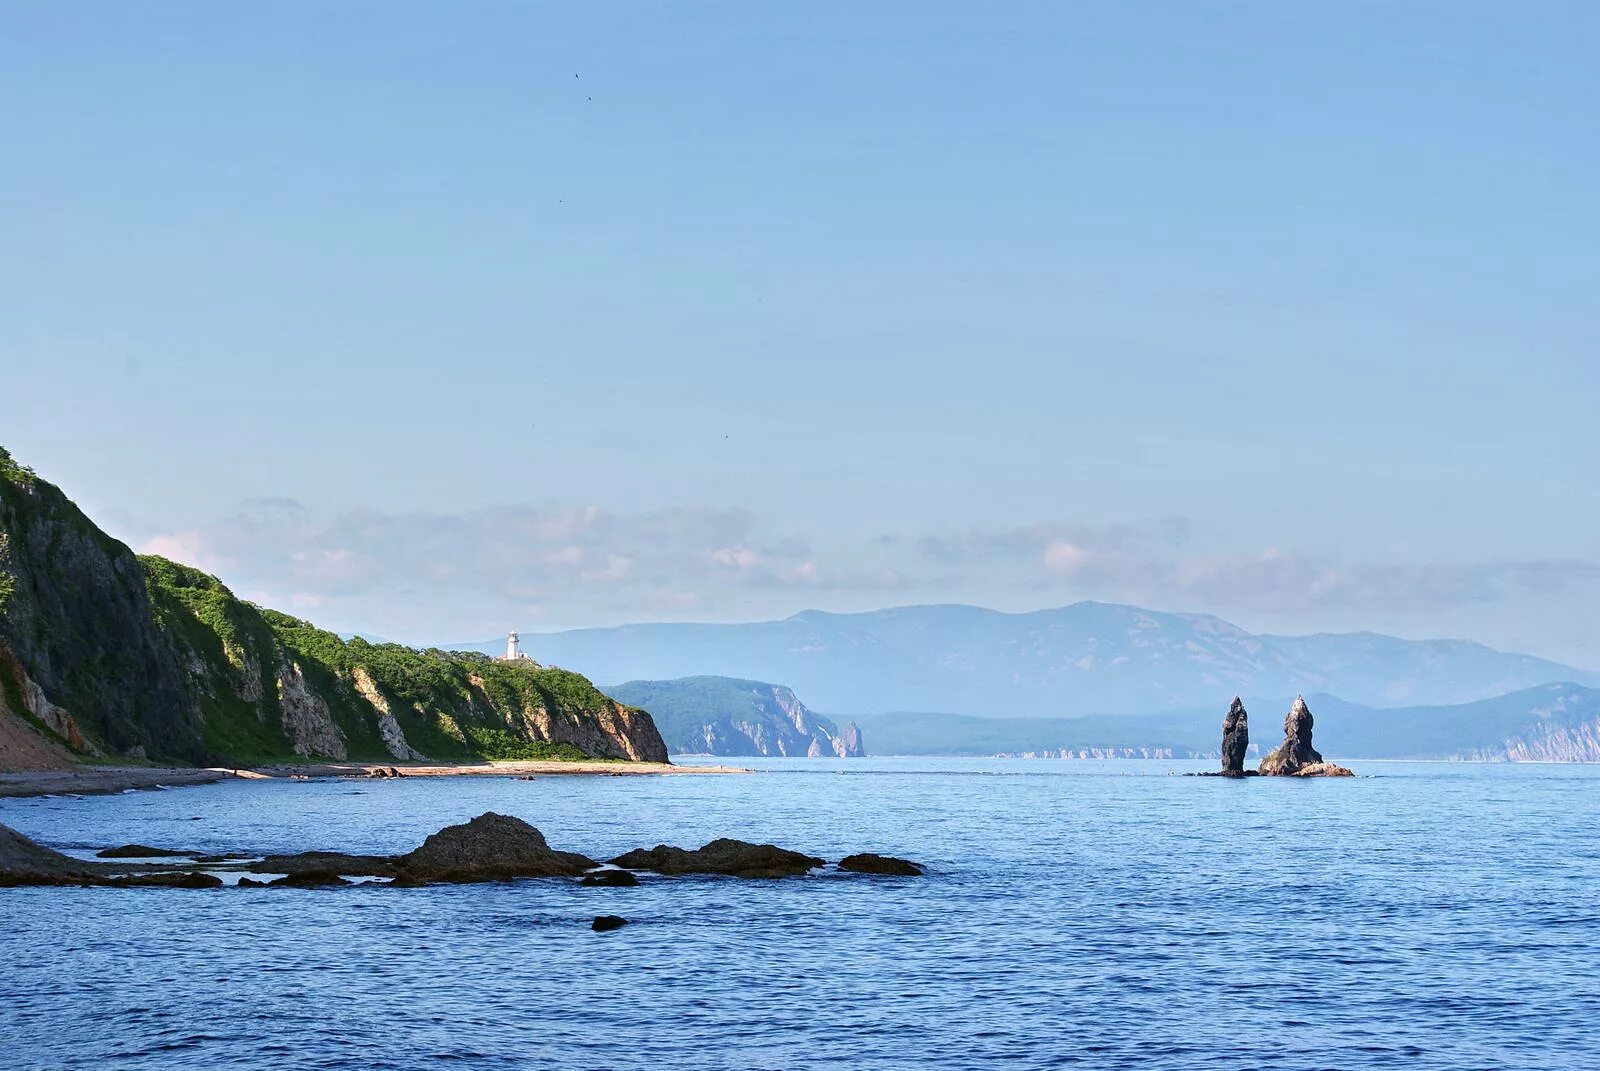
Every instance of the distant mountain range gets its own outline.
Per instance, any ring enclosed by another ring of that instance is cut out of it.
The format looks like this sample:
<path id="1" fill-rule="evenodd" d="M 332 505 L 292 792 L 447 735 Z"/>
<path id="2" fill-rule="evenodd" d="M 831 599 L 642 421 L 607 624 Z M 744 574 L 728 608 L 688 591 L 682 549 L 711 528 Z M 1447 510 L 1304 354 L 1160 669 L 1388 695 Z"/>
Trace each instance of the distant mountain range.
<path id="1" fill-rule="evenodd" d="M 855 757 L 864 754 L 860 731 L 853 723 L 841 728 L 832 720 L 809 710 L 788 687 L 763 682 L 710 676 L 699 676 L 665 681 L 634 681 L 602 689 L 612 698 L 627 705 L 648 710 L 672 753 L 732 756 L 762 756 Z"/>
<path id="2" fill-rule="evenodd" d="M 1053 717 L 1221 711 L 1234 694 L 1265 696 L 1330 694 L 1363 707 L 1464 704 L 1558 681 L 1600 687 L 1600 674 L 1460 640 L 1413 641 L 1370 633 L 1299 636 L 1256 635 L 1211 615 L 1169 613 L 1107 603 L 1083 602 L 1056 609 L 1014 614 L 961 605 L 913 606 L 852 615 L 807 611 L 780 621 L 739 624 L 647 624 L 523 636 L 530 655 L 601 680 L 660 680 L 708 674 L 783 683 L 823 710 L 849 716 L 902 710 L 956 711 L 991 717 Z M 467 646 L 492 653 L 504 649 L 502 639 Z"/>
<path id="3" fill-rule="evenodd" d="M 1381 709 L 1318 694 L 1306 697 L 1315 719 L 1315 742 L 1329 757 L 1600 762 L 1600 689 L 1558 682 L 1466 704 Z M 860 726 L 877 754 L 982 755 L 1068 755 L 1072 757 L 1212 757 L 1218 753 L 1224 703 L 1208 714 L 1101 716 L 1066 718 L 986 718 L 960 715 L 904 713 L 859 718 Z M 1289 698 L 1245 700 L 1250 716 L 1252 752 L 1269 749 L 1280 741 Z"/>

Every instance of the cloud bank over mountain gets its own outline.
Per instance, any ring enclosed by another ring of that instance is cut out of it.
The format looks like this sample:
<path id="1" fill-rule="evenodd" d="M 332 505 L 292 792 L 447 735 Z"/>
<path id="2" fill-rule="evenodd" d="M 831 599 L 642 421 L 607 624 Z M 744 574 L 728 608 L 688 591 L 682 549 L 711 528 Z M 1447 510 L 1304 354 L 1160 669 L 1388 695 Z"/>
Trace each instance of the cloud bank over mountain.
<path id="1" fill-rule="evenodd" d="M 1462 610 L 1508 607 L 1595 588 L 1600 565 L 1579 559 L 1504 559 L 1461 562 L 1347 561 L 1252 544 L 1246 532 L 1230 550 L 1182 516 L 1107 525 L 1063 522 L 916 535 L 894 533 L 851 541 L 803 517 L 766 520 L 747 510 L 688 505 L 631 513 L 589 505 L 514 505 L 453 513 L 357 511 L 321 516 L 290 497 L 253 500 L 214 522 L 186 529 L 146 532 L 137 546 L 215 572 L 246 593 L 357 628 L 421 640 L 489 634 L 500 629 L 607 625 L 648 620 L 738 620 L 783 616 L 815 606 L 851 611 L 914 601 L 969 600 L 1013 609 L 1089 598 L 1226 613 L 1287 632 L 1411 622 L 1411 631 L 1455 634 Z"/>

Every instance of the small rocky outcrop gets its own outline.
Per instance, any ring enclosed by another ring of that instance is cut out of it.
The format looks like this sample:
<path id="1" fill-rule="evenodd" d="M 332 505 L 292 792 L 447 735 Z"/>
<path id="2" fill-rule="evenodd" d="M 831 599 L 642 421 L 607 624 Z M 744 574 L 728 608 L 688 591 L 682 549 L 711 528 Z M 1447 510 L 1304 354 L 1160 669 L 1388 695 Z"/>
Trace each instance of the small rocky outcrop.
<path id="1" fill-rule="evenodd" d="M 601 915 L 594 918 L 590 929 L 596 932 L 604 932 L 618 929 L 628 924 L 628 920 L 622 917 L 614 915 Z"/>
<path id="2" fill-rule="evenodd" d="M 1259 768 L 1260 774 L 1266 776 L 1353 776 L 1351 771 L 1332 763 L 1327 763 L 1313 746 L 1312 741 L 1314 719 L 1303 697 L 1297 697 L 1284 721 L 1285 739 L 1281 745 L 1262 758 Z"/>
<path id="3" fill-rule="evenodd" d="M 0 825 L 0 886 L 104 884 L 104 880 L 95 865 L 85 863 L 39 845 L 10 827 Z"/>
<path id="4" fill-rule="evenodd" d="M 110 859 L 185 857 L 191 857 L 196 853 L 185 851 L 166 849 L 137 844 L 129 844 L 96 852 L 97 858 Z"/>
<path id="5" fill-rule="evenodd" d="M 873 853 L 858 853 L 846 857 L 838 864 L 841 870 L 861 873 L 900 876 L 921 876 L 926 872 L 922 866 L 907 860 Z"/>
<path id="6" fill-rule="evenodd" d="M 315 888 L 343 886 L 353 884 L 336 872 L 324 870 L 325 871 L 305 871 L 289 874 L 266 883 L 270 886 L 284 887 Z"/>
<path id="7" fill-rule="evenodd" d="M 418 849 L 392 860 L 400 879 L 407 882 L 469 882 L 503 880 L 527 877 L 578 877 L 599 864 L 581 855 L 551 849 L 538 829 L 519 819 L 491 812 L 479 816 L 466 823 L 450 826 L 428 837 Z"/>
<path id="8" fill-rule="evenodd" d="M 824 860 L 767 844 L 756 844 L 721 837 L 693 851 L 666 845 L 659 845 L 652 849 L 637 849 L 611 860 L 612 865 L 632 870 L 648 870 L 666 875 L 717 874 L 745 878 L 777 878 L 803 875 L 813 868 L 824 865 Z"/>
<path id="9" fill-rule="evenodd" d="M 1222 772 L 1224 776 L 1241 777 L 1245 775 L 1244 762 L 1249 745 L 1248 716 L 1239 696 L 1235 696 L 1223 721 L 1222 754 Z"/>
<path id="10" fill-rule="evenodd" d="M 616 869 L 609 869 L 596 871 L 585 875 L 580 879 L 580 884 L 584 886 L 599 887 L 634 887 L 640 884 L 639 879 L 631 871 Z"/>
<path id="11" fill-rule="evenodd" d="M 269 855 L 247 867 L 250 872 L 293 876 L 301 874 L 331 873 L 337 875 L 393 877 L 396 872 L 394 861 L 389 857 L 366 855 L 355 855 L 326 851 L 310 851 L 289 855 Z"/>
<path id="12" fill-rule="evenodd" d="M 127 875 L 109 879 L 109 884 L 118 887 L 156 887 L 198 889 L 217 888 L 225 885 L 222 879 L 210 874 L 194 871 L 187 872 L 162 872 Z"/>

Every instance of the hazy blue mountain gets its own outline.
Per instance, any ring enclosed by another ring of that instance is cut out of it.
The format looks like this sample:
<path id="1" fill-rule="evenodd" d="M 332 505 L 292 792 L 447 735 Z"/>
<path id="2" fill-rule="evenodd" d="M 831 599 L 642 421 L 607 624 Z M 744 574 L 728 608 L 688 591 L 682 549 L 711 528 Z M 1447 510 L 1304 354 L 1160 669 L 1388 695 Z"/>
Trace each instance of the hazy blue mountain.
<path id="1" fill-rule="evenodd" d="M 1352 702 L 1383 707 L 1417 704 L 1458 704 L 1509 693 L 1535 684 L 1570 681 L 1599 685 L 1598 675 L 1532 656 L 1500 652 L 1476 642 L 1446 639 L 1415 641 L 1369 632 L 1299 636 L 1262 635 L 1262 639 L 1295 660 L 1313 663 L 1332 682 L 1328 690 Z"/>
<path id="2" fill-rule="evenodd" d="M 1320 751 L 1333 758 L 1386 758 L 1600 762 L 1600 689 L 1558 682 L 1466 704 L 1378 709 L 1318 693 L 1306 697 L 1315 720 L 1315 741 Z M 877 754 L 982 755 L 1070 752 L 1074 754 L 1216 756 L 1225 703 L 1210 712 L 1153 716 L 1053 718 L 989 718 L 949 714 L 899 713 L 858 718 Z M 1282 738 L 1282 721 L 1292 699 L 1246 698 L 1253 756 L 1276 745 Z"/>
<path id="3" fill-rule="evenodd" d="M 700 676 L 662 681 L 633 681 L 602 689 L 619 702 L 648 710 L 672 753 L 738 756 L 827 756 L 850 757 L 864 755 L 860 730 L 852 723 L 841 729 L 835 722 L 808 709 L 789 688 L 759 681 L 710 676 Z"/>
<path id="4" fill-rule="evenodd" d="M 1557 682 L 1465 704 L 1376 709 L 1325 696 L 1307 697 L 1316 720 L 1315 735 L 1319 749 L 1332 755 L 1534 761 L 1573 761 L 1600 762 L 1600 689 Z M 1252 739 L 1266 740 L 1255 736 L 1257 723 L 1252 715 Z"/>
<path id="5" fill-rule="evenodd" d="M 1456 703 L 1555 681 L 1600 684 L 1600 675 L 1475 644 L 1356 636 L 1259 637 L 1215 616 L 1158 612 L 1122 605 L 1087 602 L 1019 615 L 960 605 L 917 606 L 855 614 L 806 611 L 784 620 L 743 624 L 649 624 L 523 636 L 531 656 L 604 680 L 667 679 L 706 674 L 786 683 L 822 710 L 852 714 L 914 709 L 1035 717 L 1206 711 L 1236 694 L 1284 696 L 1327 692 L 1372 705 Z M 504 646 L 497 640 L 471 646 L 493 652 Z"/>

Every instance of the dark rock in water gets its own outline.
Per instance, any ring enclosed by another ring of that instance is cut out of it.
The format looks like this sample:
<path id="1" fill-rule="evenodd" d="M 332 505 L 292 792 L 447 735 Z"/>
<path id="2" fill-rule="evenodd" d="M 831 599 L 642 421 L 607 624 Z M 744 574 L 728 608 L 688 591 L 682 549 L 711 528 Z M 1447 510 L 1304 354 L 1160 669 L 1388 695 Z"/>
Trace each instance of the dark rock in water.
<path id="1" fill-rule="evenodd" d="M 253 858 L 249 855 L 241 853 L 221 853 L 223 854 L 192 855 L 193 862 L 200 864 L 215 864 L 233 862 Z"/>
<path id="2" fill-rule="evenodd" d="M 400 878 L 407 883 L 492 881 L 526 877 L 577 877 L 599 864 L 581 855 L 552 850 L 539 830 L 517 818 L 488 812 L 464 824 L 450 826 L 428 837 L 421 847 L 392 861 Z"/>
<path id="3" fill-rule="evenodd" d="M 591 929 L 597 932 L 604 932 L 618 929 L 628 924 L 628 920 L 617 915 L 603 915 L 594 917 Z"/>
<path id="4" fill-rule="evenodd" d="M 224 883 L 221 879 L 213 875 L 200 872 L 158 872 L 123 876 L 110 879 L 109 884 L 119 887 L 163 887 L 197 889 L 221 887 Z"/>
<path id="5" fill-rule="evenodd" d="M 580 884 L 585 886 L 608 887 L 632 887 L 640 884 L 638 878 L 628 870 L 601 870 L 584 875 L 580 880 Z"/>
<path id="6" fill-rule="evenodd" d="M 1284 721 L 1285 735 L 1284 742 L 1261 760 L 1259 771 L 1263 776 L 1353 776 L 1351 771 L 1332 763 L 1327 763 L 1312 745 L 1313 717 L 1302 696 L 1297 698 Z"/>
<path id="7" fill-rule="evenodd" d="M 900 858 L 884 856 L 874 853 L 859 853 L 848 856 L 839 863 L 839 869 L 847 871 L 872 874 L 903 876 L 920 876 L 925 873 L 924 868 L 918 864 Z"/>
<path id="8" fill-rule="evenodd" d="M 308 870 L 278 878 L 267 884 L 274 886 L 281 886 L 305 888 L 312 888 L 350 885 L 352 883 L 337 873 L 330 871 L 316 871 Z"/>
<path id="9" fill-rule="evenodd" d="M 237 887 L 262 888 L 267 887 L 270 883 L 253 879 L 248 877 L 241 877 L 237 884 Z"/>
<path id="10" fill-rule="evenodd" d="M 81 885 L 106 883 L 97 865 L 85 863 L 41 846 L 11 828 L 0 825 L 0 887 L 28 885 Z"/>
<path id="11" fill-rule="evenodd" d="M 136 844 L 122 846 L 106 849 L 96 853 L 97 857 L 109 859 L 141 858 L 191 857 L 194 852 L 165 849 Z"/>
<path id="12" fill-rule="evenodd" d="M 824 860 L 766 844 L 759 845 L 721 837 L 694 851 L 661 844 L 652 849 L 637 849 L 611 860 L 614 865 L 628 869 L 649 870 L 668 875 L 698 874 L 719 874 L 745 878 L 776 878 L 801 875 L 824 864 Z"/>
<path id="13" fill-rule="evenodd" d="M 286 875 L 305 873 L 328 873 L 351 876 L 392 876 L 396 873 L 394 862 L 387 856 L 354 855 L 325 851 L 309 851 L 290 855 L 275 855 L 267 856 L 247 868 L 250 872 Z"/>
<path id="14" fill-rule="evenodd" d="M 368 769 L 366 776 L 370 778 L 396 778 L 404 776 L 398 768 L 392 767 L 375 767 Z"/>
<path id="15" fill-rule="evenodd" d="M 1229 776 L 1244 776 L 1244 761 L 1248 748 L 1248 716 L 1240 698 L 1236 696 L 1233 700 L 1223 722 L 1222 757 L 1222 772 Z"/>

